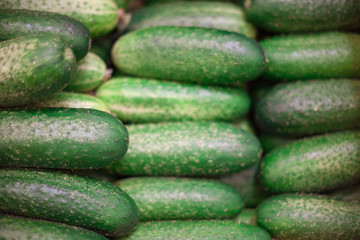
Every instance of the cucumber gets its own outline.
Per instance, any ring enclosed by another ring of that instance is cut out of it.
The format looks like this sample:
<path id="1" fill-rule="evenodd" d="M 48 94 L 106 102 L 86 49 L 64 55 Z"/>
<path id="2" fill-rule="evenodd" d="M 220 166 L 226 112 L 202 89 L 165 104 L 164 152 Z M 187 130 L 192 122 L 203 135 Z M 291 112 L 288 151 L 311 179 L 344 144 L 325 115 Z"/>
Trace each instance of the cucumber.
<path id="1" fill-rule="evenodd" d="M 218 219 L 235 217 L 242 210 L 243 204 L 242 197 L 235 190 L 228 186 L 217 181 L 205 179 L 197 179 L 154 177 L 140 177 L 136 178 L 129 178 L 118 181 L 114 183 L 129 195 L 136 203 L 139 209 L 141 221 L 164 220 L 179 220 L 202 219 Z"/>
<path id="2" fill-rule="evenodd" d="M 340 201 L 314 195 L 303 195 L 289 194 L 272 197 L 260 204 L 257 209 L 257 224 L 271 234 L 273 238 L 284 240 L 300 240 L 304 239 L 315 240 L 325 239 L 330 240 L 351 240 L 360 239 L 360 205 L 355 203 Z"/>
<path id="3" fill-rule="evenodd" d="M 122 72 L 126 74 L 142 77 L 185 82 L 195 82 L 214 85 L 224 85 L 237 86 L 246 81 L 250 81 L 260 76 L 264 69 L 265 62 L 263 53 L 261 48 L 255 41 L 240 34 L 214 29 L 195 27 L 160 26 L 143 29 L 129 33 L 118 39 L 115 43 L 112 49 L 112 56 L 114 65 Z"/>
<path id="4" fill-rule="evenodd" d="M 101 85 L 104 80 L 106 80 L 106 65 L 104 61 L 100 57 L 90 51 L 82 60 L 78 61 L 77 65 L 77 69 L 72 80 L 69 85 L 65 89 L 65 91 L 82 92 L 87 92 L 93 90 Z"/>
<path id="5" fill-rule="evenodd" d="M 124 156 L 128 147 L 128 133 L 126 127 L 117 119 L 113 116 L 105 112 L 91 109 L 42 108 L 44 109 L 30 109 L 26 110 L 18 109 L 0 110 L 0 166 L 27 167 L 55 168 L 70 169 L 77 168 L 82 169 L 99 168 L 104 167 Z"/>
<path id="6" fill-rule="evenodd" d="M 32 104 L 27 106 L 34 108 L 80 108 L 93 109 L 102 111 L 110 113 L 110 111 L 106 105 L 99 98 L 86 94 L 81 93 L 65 92 L 60 92 L 54 94 L 50 97 L 41 101 Z"/>
<path id="7" fill-rule="evenodd" d="M 77 227 L 71 226 L 64 224 L 40 220 L 0 214 L 0 238 L 3 240 L 47 240 L 51 239 L 62 240 L 106 240 L 107 238 L 101 235 L 91 231 Z"/>
<path id="8" fill-rule="evenodd" d="M 350 186 L 345 188 L 339 189 L 330 193 L 328 193 L 330 197 L 334 198 L 338 200 L 349 201 L 360 203 L 360 184 L 358 183 L 354 185 L 352 185 Z"/>
<path id="9" fill-rule="evenodd" d="M 360 128 L 360 80 L 339 79 L 337 80 L 317 80 L 292 83 L 279 84 L 267 92 L 258 102 L 255 107 L 255 118 L 257 126 L 262 130 L 267 133 L 286 136 L 304 136 L 312 134 Z"/>
<path id="10" fill-rule="evenodd" d="M 48 0 L 44 1 L 24 0 L 2 0 L 0 3 L 0 9 L 24 9 L 51 12 L 62 14 L 76 19 L 84 24 L 90 31 L 92 38 L 97 38 L 105 35 L 112 31 L 115 28 L 118 21 L 118 12 L 116 4 L 113 0 Z"/>
<path id="11" fill-rule="evenodd" d="M 250 98 L 244 89 L 238 88 L 212 87 L 154 80 L 129 77 L 119 77 L 111 80 L 102 85 L 96 92 L 96 96 L 102 100 L 118 118 L 125 122 L 137 122 L 142 123 L 151 122 L 174 121 L 229 121 L 243 117 L 250 110 Z"/>
<path id="12" fill-rule="evenodd" d="M 340 32 L 325 32 L 323 33 L 306 34 L 300 35 L 276 36 L 260 42 L 266 53 L 266 68 L 262 76 L 265 79 L 276 81 L 292 81 L 306 79 L 348 78 L 356 78 L 360 77 L 360 34 Z"/>
<path id="13" fill-rule="evenodd" d="M 256 209 L 252 209 L 251 208 L 247 209 L 243 209 L 239 215 L 235 218 L 236 223 L 241 224 L 257 225 L 256 220 Z"/>
<path id="14" fill-rule="evenodd" d="M 328 1 L 300 0 L 282 1 L 284 0 L 269 0 L 265 1 L 261 0 L 245 0 L 245 9 L 249 21 L 253 23 L 258 27 L 267 31 L 279 33 L 300 32 L 311 32 L 335 30 L 354 30 L 360 28 L 360 2 L 357 0 L 332 0 Z"/>
<path id="15" fill-rule="evenodd" d="M 49 96 L 56 92 L 60 91 L 69 84 L 76 68 L 76 59 L 74 53 L 63 40 L 51 34 L 43 34 L 39 35 L 29 35 L 0 42 L 0 107 L 10 107 L 24 105 L 41 99 Z"/>
<path id="16" fill-rule="evenodd" d="M 135 227 L 139 218 L 137 206 L 133 200 L 124 192 L 117 187 L 108 182 L 57 172 L 22 169 L 0 169 L 0 211 L 5 213 L 35 218 L 64 223 L 92 230 L 106 236 L 113 237 L 118 237 L 129 234 Z"/>
<path id="17" fill-rule="evenodd" d="M 300 138 L 290 137 L 286 137 L 274 135 L 264 134 L 265 133 L 260 133 L 259 135 L 259 139 L 261 143 L 262 148 L 264 152 L 264 153 L 268 153 L 275 149 L 285 145 L 293 142 L 299 139 Z"/>
<path id="18" fill-rule="evenodd" d="M 131 0 L 114 0 L 114 1 L 116 4 L 118 8 L 126 9 Z"/>
<path id="19" fill-rule="evenodd" d="M 177 122 L 175 123 L 141 124 L 128 126 L 130 141 L 129 149 L 127 155 L 121 160 L 115 162 L 108 167 L 115 173 L 123 175 L 178 176 L 216 176 L 239 171 L 248 168 L 260 160 L 261 152 L 260 144 L 255 136 L 230 124 L 223 123 L 195 122 Z"/>
<path id="20" fill-rule="evenodd" d="M 246 240 L 271 240 L 270 235 L 264 230 L 258 227 L 249 225 L 238 225 L 233 221 L 227 220 L 198 220 L 196 221 L 168 221 L 150 222 L 140 223 L 135 231 L 129 236 L 124 238 L 124 240 L 146 240 L 150 239 L 163 240 L 177 240 L 181 239 L 192 240 L 198 240 L 202 239 L 211 240 L 248 239 Z"/>
<path id="21" fill-rule="evenodd" d="M 242 34 L 250 38 L 256 38 L 256 28 L 246 21 L 244 12 L 240 7 L 235 4 L 226 2 L 219 2 L 203 1 L 195 2 L 189 1 L 191 2 L 172 2 L 161 4 L 148 6 L 132 13 L 130 22 L 128 26 L 128 31 L 133 31 L 145 28 L 159 26 L 177 26 L 198 27 L 213 28 Z"/>
<path id="22" fill-rule="evenodd" d="M 346 186 L 360 179 L 360 131 L 354 131 L 352 132 L 342 132 L 307 138 L 297 141 L 276 149 L 267 154 L 262 160 L 259 171 L 262 185 L 269 191 L 275 193 L 310 192 L 322 192 L 331 190 Z"/>
<path id="23" fill-rule="evenodd" d="M 255 130 L 253 125 L 248 119 L 244 118 L 243 119 L 239 119 L 233 122 L 234 123 L 232 124 L 240 129 L 247 131 L 250 133 L 254 134 L 255 136 Z"/>

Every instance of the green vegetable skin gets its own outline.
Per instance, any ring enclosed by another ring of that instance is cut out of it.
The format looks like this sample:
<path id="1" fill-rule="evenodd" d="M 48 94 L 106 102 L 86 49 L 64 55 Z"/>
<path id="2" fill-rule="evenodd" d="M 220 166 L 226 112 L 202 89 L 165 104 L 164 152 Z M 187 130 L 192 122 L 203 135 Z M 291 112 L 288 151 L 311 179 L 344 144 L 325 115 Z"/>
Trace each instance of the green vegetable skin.
<path id="1" fill-rule="evenodd" d="M 0 3 L 0 9 L 25 9 L 52 12 L 66 15 L 76 19 L 83 23 L 90 31 L 92 38 L 97 38 L 105 35 L 112 31 L 115 28 L 118 21 L 118 12 L 116 4 L 113 0 L 44 0 L 40 1 L 32 0 L 2 0 Z"/>
<path id="2" fill-rule="evenodd" d="M 141 77 L 170 80 L 185 82 L 196 82 L 206 84 L 211 84 L 237 86 L 243 82 L 252 80 L 260 76 L 264 68 L 264 56 L 261 48 L 255 41 L 240 34 L 214 29 L 195 27 L 160 26 L 156 27 L 148 28 L 129 33 L 118 39 L 113 46 L 112 53 L 113 63 L 118 69 L 124 73 Z"/>
<path id="3" fill-rule="evenodd" d="M 360 131 L 344 132 L 329 134 L 308 138 L 294 142 L 274 150 L 267 154 L 262 160 L 259 171 L 262 185 L 269 191 L 275 193 L 306 192 L 321 192 L 331 190 L 348 185 L 360 179 Z"/>
<path id="4" fill-rule="evenodd" d="M 72 226 L 64 224 L 54 222 L 50 222 L 36 219 L 26 218 L 19 217 L 6 215 L 0 215 L 0 238 L 3 240 L 47 240 L 51 239 L 64 240 L 106 240 L 107 238 L 101 235 L 91 231 L 77 227 Z"/>
<path id="5" fill-rule="evenodd" d="M 329 0 L 325 1 L 311 0 L 293 0 L 289 1 L 277 0 L 245 0 L 245 9 L 249 21 L 261 28 L 271 32 L 281 33 L 292 32 L 310 32 L 334 30 L 354 30 L 360 28 L 360 2 L 357 0 Z"/>
<path id="6" fill-rule="evenodd" d="M 157 177 L 140 177 L 136 178 L 129 178 L 115 182 L 114 184 L 119 187 L 128 194 L 136 203 L 139 209 L 141 221 L 162 220 L 179 220 L 202 219 L 212 219 L 231 218 L 236 216 L 242 210 L 243 204 L 242 197 L 235 190 L 228 186 L 214 180 L 202 179 L 170 178 Z"/>
<path id="7" fill-rule="evenodd" d="M 360 128 L 360 80 L 338 79 L 336 80 L 323 80 L 303 81 L 292 83 L 279 84 L 270 90 L 260 99 L 255 107 L 255 119 L 258 127 L 265 132 L 273 134 L 278 134 L 286 136 L 301 136 L 326 132 Z"/>
<path id="8" fill-rule="evenodd" d="M 102 85 L 96 92 L 96 96 L 102 100 L 118 118 L 125 122 L 151 122 L 174 121 L 229 121 L 243 117 L 247 113 L 250 108 L 250 98 L 244 89 L 227 88 L 223 87 L 213 87 L 187 84 L 129 77 L 119 77 L 111 80 Z"/>
<path id="9" fill-rule="evenodd" d="M 0 42 L 0 107 L 9 107 L 18 106 L 30 103 L 49 96 L 56 92 L 60 91 L 69 84 L 76 69 L 76 59 L 74 53 L 63 40 L 51 34 L 42 34 L 40 35 L 32 35 L 20 37 Z"/>
<path id="10" fill-rule="evenodd" d="M 243 209 L 239 215 L 235 218 L 235 220 L 238 224 L 242 224 L 257 225 L 256 220 L 256 209 Z"/>
<path id="11" fill-rule="evenodd" d="M 128 126 L 130 139 L 130 143 L 128 152 L 124 158 L 110 165 L 110 169 L 118 174 L 129 175 L 194 176 L 216 176 L 236 172 L 254 165 L 260 159 L 261 151 L 260 143 L 251 133 L 239 129 L 233 125 L 224 123 L 192 122 L 187 122 L 181 123 L 176 123 L 141 124 Z"/>
<path id="12" fill-rule="evenodd" d="M 270 235 L 264 230 L 258 227 L 249 225 L 237 225 L 234 221 L 230 220 L 225 221 L 221 220 L 212 221 L 208 220 L 198 221 L 167 221 L 151 222 L 139 223 L 138 227 L 132 234 L 125 238 L 122 239 L 127 240 L 146 240 L 150 239 L 165 240 L 177 240 L 181 239 L 194 240 L 204 239 L 211 240 L 246 239 L 251 240 L 271 240 Z"/>
<path id="13" fill-rule="evenodd" d="M 55 168 L 63 168 L 67 169 L 76 168 L 84 169 L 104 167 L 124 156 L 128 147 L 128 132 L 124 125 L 117 119 L 113 116 L 102 111 L 87 109 L 46 108 L 44 109 L 32 109 L 26 110 L 16 109 L 0 110 L 0 166 L 32 167 Z"/>
<path id="14" fill-rule="evenodd" d="M 172 2 L 148 6 L 132 13 L 130 22 L 127 28 L 131 31 L 149 27 L 160 26 L 177 26 L 200 27 L 204 27 L 218 29 L 243 34 L 250 38 L 255 38 L 256 34 L 256 29 L 251 24 L 246 21 L 244 12 L 240 7 L 235 4 L 224 2 L 212 2 L 204 1 L 194 2 Z"/>
<path id="15" fill-rule="evenodd" d="M 324 33 L 305 34 L 301 35 L 275 36 L 271 38 L 263 40 L 260 42 L 266 54 L 266 69 L 262 76 L 265 79 L 277 81 L 285 80 L 290 81 L 305 79 L 349 78 L 356 78 L 360 77 L 360 34 L 340 32 L 322 32 Z"/>
<path id="16" fill-rule="evenodd" d="M 0 211 L 7 213 L 60 222 L 89 229 L 110 237 L 118 237 L 129 234 L 135 227 L 139 218 L 137 206 L 133 200 L 124 192 L 110 183 L 90 178 L 85 178 L 63 173 L 46 171 L 20 169 L 14 170 L 4 169 L 0 169 Z"/>
<path id="17" fill-rule="evenodd" d="M 300 240 L 304 239 L 315 240 L 323 239 L 334 240 L 354 240 L 360 238 L 360 205 L 355 203 L 340 201 L 314 195 L 301 195 L 290 194 L 272 197 L 260 204 L 257 209 L 257 221 L 258 225 L 270 233 L 274 238 L 284 240 Z"/>

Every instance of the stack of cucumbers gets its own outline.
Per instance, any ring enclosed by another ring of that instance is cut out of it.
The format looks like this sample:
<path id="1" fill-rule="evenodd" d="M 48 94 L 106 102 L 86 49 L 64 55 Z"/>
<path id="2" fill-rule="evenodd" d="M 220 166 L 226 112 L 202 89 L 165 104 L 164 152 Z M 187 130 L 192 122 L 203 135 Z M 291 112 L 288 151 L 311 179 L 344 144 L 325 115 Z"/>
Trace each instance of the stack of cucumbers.
<path id="1" fill-rule="evenodd" d="M 246 0 L 242 1 L 130 0 L 0 0 L 0 239 L 11 240 L 25 239 L 48 240 L 56 239 L 175 240 L 181 239 L 202 240 L 242 239 L 247 240 L 339 240 L 359 240 L 360 234 L 360 1 L 354 0 Z"/>

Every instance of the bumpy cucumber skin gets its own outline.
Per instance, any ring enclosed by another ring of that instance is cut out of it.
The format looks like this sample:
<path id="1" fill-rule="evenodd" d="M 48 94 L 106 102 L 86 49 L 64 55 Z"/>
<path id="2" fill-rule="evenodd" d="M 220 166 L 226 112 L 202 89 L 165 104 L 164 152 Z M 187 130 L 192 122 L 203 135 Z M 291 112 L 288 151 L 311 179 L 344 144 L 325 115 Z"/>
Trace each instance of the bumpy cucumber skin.
<path id="1" fill-rule="evenodd" d="M 150 239 L 163 240 L 177 240 L 181 239 L 194 240 L 204 239 L 209 240 L 218 240 L 241 239 L 264 240 L 272 240 L 268 232 L 258 227 L 250 225 L 239 225 L 230 220 L 199 220 L 195 221 L 162 221 L 156 222 L 156 221 L 140 223 L 135 231 L 123 240 L 146 240 Z"/>
<path id="2" fill-rule="evenodd" d="M 117 187 L 108 182 L 95 179 L 82 177 L 56 172 L 21 169 L 0 169 L 0 211 L 5 213 L 42 219 L 64 223 L 92 230 L 106 236 L 113 237 L 119 237 L 129 234 L 135 227 L 139 219 L 138 209 L 134 201 L 124 192 Z"/>
<path id="3" fill-rule="evenodd" d="M 160 26 L 143 29 L 129 33 L 118 39 L 115 43 L 112 50 L 112 56 L 114 64 L 121 72 L 131 75 L 135 75 L 139 77 L 186 82 L 195 82 L 214 85 L 224 85 L 237 86 L 246 81 L 252 80 L 261 75 L 265 66 L 265 61 L 262 49 L 255 41 L 240 34 L 214 29 L 195 27 Z"/>
<path id="4" fill-rule="evenodd" d="M 141 9 L 132 13 L 130 22 L 128 26 L 128 30 L 131 31 L 149 27 L 162 26 L 176 26 L 199 27 L 213 28 L 242 34 L 250 38 L 256 38 L 256 28 L 246 21 L 244 12 L 240 7 L 235 4 L 226 2 L 190 2 L 173 2 L 156 5 L 152 5 Z"/>
<path id="5" fill-rule="evenodd" d="M 119 77 L 111 80 L 102 85 L 96 92 L 96 96 L 101 99 L 120 120 L 124 122 L 137 122 L 141 123 L 152 122 L 175 121 L 229 121 L 243 117 L 250 110 L 250 98 L 244 89 L 204 86 L 162 81 L 129 77 Z"/>
<path id="6" fill-rule="evenodd" d="M 266 68 L 262 76 L 265 79 L 276 81 L 292 81 L 306 79 L 350 78 L 356 78 L 360 77 L 360 34 L 340 32 L 325 32 L 323 33 L 306 34 L 300 35 L 278 36 L 263 40 L 260 43 L 264 49 L 266 57 Z"/>
<path id="7" fill-rule="evenodd" d="M 235 217 L 242 210 L 243 204 L 242 197 L 235 190 L 228 186 L 217 181 L 205 179 L 168 178 L 162 177 L 139 177 L 137 178 L 129 178 L 115 182 L 114 184 L 119 187 L 128 194 L 136 203 L 139 209 L 141 221 L 164 220 L 179 220 L 202 219 L 219 219 Z"/>
<path id="8" fill-rule="evenodd" d="M 83 23 L 90 31 L 92 38 L 96 38 L 104 36 L 110 32 L 115 28 L 118 21 L 118 16 L 117 7 L 114 1 L 110 0 L 36 0 L 2 0 L 0 3 L 0 9 L 24 9 L 58 13 L 74 18 Z"/>
<path id="9" fill-rule="evenodd" d="M 128 147 L 128 133 L 126 127 L 116 118 L 110 114 L 101 111 L 90 109 L 42 108 L 44 109 L 30 109 L 26 110 L 18 109 L 10 109 L 0 111 L 0 166 L 29 167 L 56 168 L 65 168 L 63 169 L 75 168 L 84 169 L 105 167 L 114 161 L 118 160 L 124 156 Z"/>
<path id="10" fill-rule="evenodd" d="M 108 167 L 115 173 L 123 175 L 178 176 L 217 176 L 229 173 L 237 172 L 253 165 L 260 159 L 261 153 L 260 143 L 252 134 L 226 123 L 192 122 L 174 123 L 142 124 L 127 126 L 130 138 L 130 143 L 128 152 L 124 158 L 115 162 Z"/>
<path id="11" fill-rule="evenodd" d="M 70 47 L 61 39 L 51 34 L 42 34 L 40 35 L 30 35 L 4 41 L 0 41 L 0 107 L 7 107 L 20 106 L 49 96 L 56 92 L 60 91 L 69 84 L 76 69 L 76 59 L 74 54 Z"/>
<path id="12" fill-rule="evenodd" d="M 245 8 L 248 20 L 257 26 L 268 31 L 279 33 L 302 32 L 313 32 L 335 30 L 354 30 L 360 28 L 360 2 L 357 0 L 332 0 L 328 1 L 306 0 L 294 0 L 290 1 L 276 0 L 246 0 L 245 4 Z"/>
<path id="13" fill-rule="evenodd" d="M 60 223 L 52 222 L 42 220 L 6 215 L 0 215 L 0 238 L 3 240 L 47 240 L 51 239 L 62 240 L 106 240 L 107 238 L 103 236 L 92 231 Z"/>
<path id="14" fill-rule="evenodd" d="M 360 131 L 344 132 L 323 135 L 304 139 L 297 141 L 276 149 L 267 154 L 262 160 L 259 171 L 262 185 L 269 191 L 275 193 L 310 192 L 321 192 L 331 190 L 348 185 L 360 179 Z"/>
<path id="15" fill-rule="evenodd" d="M 360 128 L 360 80 L 338 79 L 336 80 L 318 80 L 279 84 L 267 92 L 258 102 L 255 107 L 255 118 L 257 126 L 264 132 L 286 136 L 300 136 L 335 131 Z"/>
<path id="16" fill-rule="evenodd" d="M 87 53 L 90 47 L 90 31 L 80 22 L 67 16 L 54 13 L 37 11 L 22 9 L 0 9 L 0 40 L 6 40 L 30 34 L 34 34 L 46 32 L 54 34 L 60 37 L 69 44 L 76 56 L 77 60 L 82 59 Z"/>
<path id="17" fill-rule="evenodd" d="M 340 201 L 314 195 L 304 195 L 288 194 L 273 197 L 261 203 L 257 209 L 257 224 L 271 234 L 273 238 L 285 240 L 300 240 L 304 239 L 315 240 L 323 239 L 334 240 L 354 240 L 360 238 L 360 205 L 355 203 Z"/>
<path id="18" fill-rule="evenodd" d="M 239 215 L 235 218 L 236 223 L 241 224 L 257 225 L 256 218 L 256 209 L 252 209 L 251 208 L 247 209 L 243 209 Z"/>
<path id="19" fill-rule="evenodd" d="M 106 66 L 105 62 L 98 56 L 90 51 L 83 59 L 77 62 L 78 66 L 73 78 L 69 85 L 65 89 L 65 91 L 82 92 L 87 92 L 95 89 L 100 86 L 103 82 L 105 78 Z"/>

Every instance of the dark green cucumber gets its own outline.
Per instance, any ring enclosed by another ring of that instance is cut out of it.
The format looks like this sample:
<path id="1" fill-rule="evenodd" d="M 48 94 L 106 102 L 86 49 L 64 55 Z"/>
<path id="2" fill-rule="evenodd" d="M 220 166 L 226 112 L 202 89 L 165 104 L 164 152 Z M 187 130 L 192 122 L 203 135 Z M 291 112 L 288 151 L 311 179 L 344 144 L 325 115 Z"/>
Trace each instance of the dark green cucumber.
<path id="1" fill-rule="evenodd" d="M 118 160 L 124 156 L 128 147 L 128 132 L 124 125 L 112 115 L 105 112 L 91 109 L 42 108 L 44 109 L 32 109 L 24 110 L 18 109 L 0 110 L 0 166 L 29 167 L 58 168 L 70 169 L 75 168 L 84 169 L 105 167 L 114 161 Z"/>
<path id="2" fill-rule="evenodd" d="M 145 7 L 131 14 L 131 20 L 128 26 L 128 30 L 131 31 L 137 30 L 149 27 L 162 26 L 175 26 L 198 27 L 213 28 L 242 34 L 250 38 L 255 38 L 256 34 L 256 28 L 246 21 L 244 12 L 240 7 L 235 4 L 227 2 L 214 2 L 204 1 L 194 2 L 190 1 L 188 2 L 172 2 Z"/>
<path id="3" fill-rule="evenodd" d="M 332 240 L 351 240 L 360 239 L 360 205 L 355 203 L 341 201 L 314 195 L 301 195 L 289 194 L 272 197 L 260 204 L 257 209 L 257 224 L 271 234 L 273 238 L 284 240 L 304 240 L 302 239 L 317 240 L 323 239 Z"/>
<path id="4" fill-rule="evenodd" d="M 129 77 L 119 77 L 111 80 L 102 85 L 96 92 L 96 96 L 101 99 L 120 120 L 126 122 L 140 122 L 144 123 L 149 122 L 176 121 L 229 121 L 243 117 L 247 113 L 250 108 L 250 98 L 244 89 L 236 88 L 214 87 L 179 83 Z"/>
<path id="5" fill-rule="evenodd" d="M 44 1 L 24 0 L 2 0 L 0 3 L 0 9 L 25 9 L 52 12 L 66 15 L 76 19 L 83 23 L 90 31 L 93 38 L 97 38 L 105 35 L 110 32 L 115 28 L 118 21 L 118 12 L 116 4 L 113 0 L 48 0 Z"/>
<path id="6" fill-rule="evenodd" d="M 349 201 L 360 203 L 360 184 L 358 183 L 354 185 L 352 185 L 350 186 L 345 188 L 339 189 L 330 193 L 328 193 L 330 197 L 334 198 L 338 200 Z"/>
<path id="7" fill-rule="evenodd" d="M 252 209 L 248 208 L 250 209 L 243 209 L 239 215 L 235 218 L 235 220 L 238 224 L 242 224 L 257 225 L 256 220 L 256 209 Z"/>
<path id="8" fill-rule="evenodd" d="M 259 171 L 262 185 L 269 191 L 275 193 L 308 192 L 322 192 L 346 186 L 360 179 L 360 131 L 342 132 L 307 138 L 297 141 L 276 149 L 267 154 L 262 160 Z"/>
<path id="9" fill-rule="evenodd" d="M 319 80 L 280 84 L 268 91 L 258 102 L 255 107 L 255 119 L 258 127 L 265 132 L 273 134 L 277 134 L 291 136 L 297 136 L 350 129 L 360 128 L 360 80 L 339 79 L 337 80 Z"/>
<path id="10" fill-rule="evenodd" d="M 103 236 L 92 231 L 60 223 L 52 222 L 42 220 L 6 215 L 0 215 L 0 239 L 5 240 L 47 240 L 51 239 L 62 240 L 106 240 L 107 238 Z"/>
<path id="11" fill-rule="evenodd" d="M 277 0 L 245 0 L 245 8 L 248 20 L 253 23 L 258 27 L 271 32 L 281 33 L 294 32 L 311 32 L 335 30 L 354 30 L 360 28 L 360 2 L 357 0 L 332 0 L 328 1 L 306 0 L 293 0 L 289 1 Z"/>
<path id="12" fill-rule="evenodd" d="M 282 80 L 292 81 L 306 79 L 348 78 L 356 78 L 360 77 L 360 34 L 340 32 L 325 32 L 312 34 L 281 36 L 277 36 L 261 41 L 261 44 L 266 54 L 266 68 L 262 78 L 277 81 L 284 81 Z"/>
<path id="13" fill-rule="evenodd" d="M 76 176 L 58 172 L 44 171 L 21 169 L 0 169 L 0 211 L 5 213 L 42 219 L 64 223 L 89 229 L 110 237 L 118 237 L 129 234 L 135 227 L 139 219 L 138 209 L 134 201 L 124 192 L 119 188 L 108 182 L 95 179 Z"/>
<path id="14" fill-rule="evenodd" d="M 106 65 L 104 61 L 100 57 L 90 51 L 83 59 L 77 62 L 77 69 L 72 80 L 69 85 L 65 89 L 65 91 L 82 92 L 87 92 L 93 90 L 101 85 L 106 78 L 107 78 L 106 73 Z"/>
<path id="15" fill-rule="evenodd" d="M 46 32 L 54 34 L 60 37 L 69 44 L 78 60 L 84 58 L 90 48 L 90 32 L 82 23 L 74 19 L 64 15 L 54 13 L 21 9 L 0 9 L 0 40 L 7 40 L 21 36 Z"/>
<path id="16" fill-rule="evenodd" d="M 146 240 L 150 239 L 163 240 L 177 240 L 181 239 L 192 240 L 226 240 L 233 239 L 262 240 L 271 240 L 271 236 L 264 230 L 258 227 L 250 225 L 238 225 L 233 221 L 227 220 L 199 220 L 195 221 L 163 221 L 155 222 L 157 221 L 140 223 L 135 231 L 129 236 L 123 239 L 126 240 Z"/>
<path id="17" fill-rule="evenodd" d="M 61 39 L 51 34 L 42 34 L 38 35 L 30 35 L 16 38 L 0 42 L 0 107 L 10 107 L 24 105 L 41 99 L 49 96 L 56 92 L 60 91 L 69 84 L 76 69 L 76 59 L 74 54 L 70 47 Z"/>
<path id="18" fill-rule="evenodd" d="M 265 63 L 264 56 L 261 48 L 255 41 L 240 34 L 214 29 L 195 27 L 160 26 L 143 29 L 129 33 L 118 39 L 115 43 L 112 50 L 112 56 L 114 64 L 118 69 L 124 73 L 141 77 L 186 82 L 195 82 L 207 84 L 225 85 L 238 86 L 243 82 L 252 80 L 260 76 L 263 71 Z"/>
<path id="19" fill-rule="evenodd" d="M 126 9 L 128 5 L 131 0 L 114 0 L 114 1 L 116 4 L 118 8 Z"/>
<path id="20" fill-rule="evenodd" d="M 290 137 L 286 137 L 274 135 L 270 135 L 262 133 L 259 134 L 259 139 L 263 150 L 265 154 L 266 153 L 270 152 L 273 150 L 282 146 L 290 143 L 295 141 L 299 139 L 300 138 Z"/>
<path id="21" fill-rule="evenodd" d="M 259 160 L 261 153 L 261 148 L 259 143 L 255 136 L 230 124 L 223 123 L 195 122 L 175 123 L 141 124 L 128 126 L 130 141 L 129 149 L 126 155 L 122 160 L 114 162 L 110 167 L 116 174 L 131 175 L 147 175 L 178 176 L 182 175 L 191 176 L 216 176 L 239 171 L 247 168 L 255 164 Z"/>
<path id="22" fill-rule="evenodd" d="M 141 221 L 164 220 L 180 220 L 203 219 L 219 219 L 235 217 L 242 210 L 243 204 L 242 197 L 232 188 L 222 183 L 213 180 L 203 179 L 170 178 L 160 177 L 139 177 L 137 178 L 129 178 L 115 182 L 114 184 L 119 187 L 128 194 L 133 199 L 139 208 Z"/>

